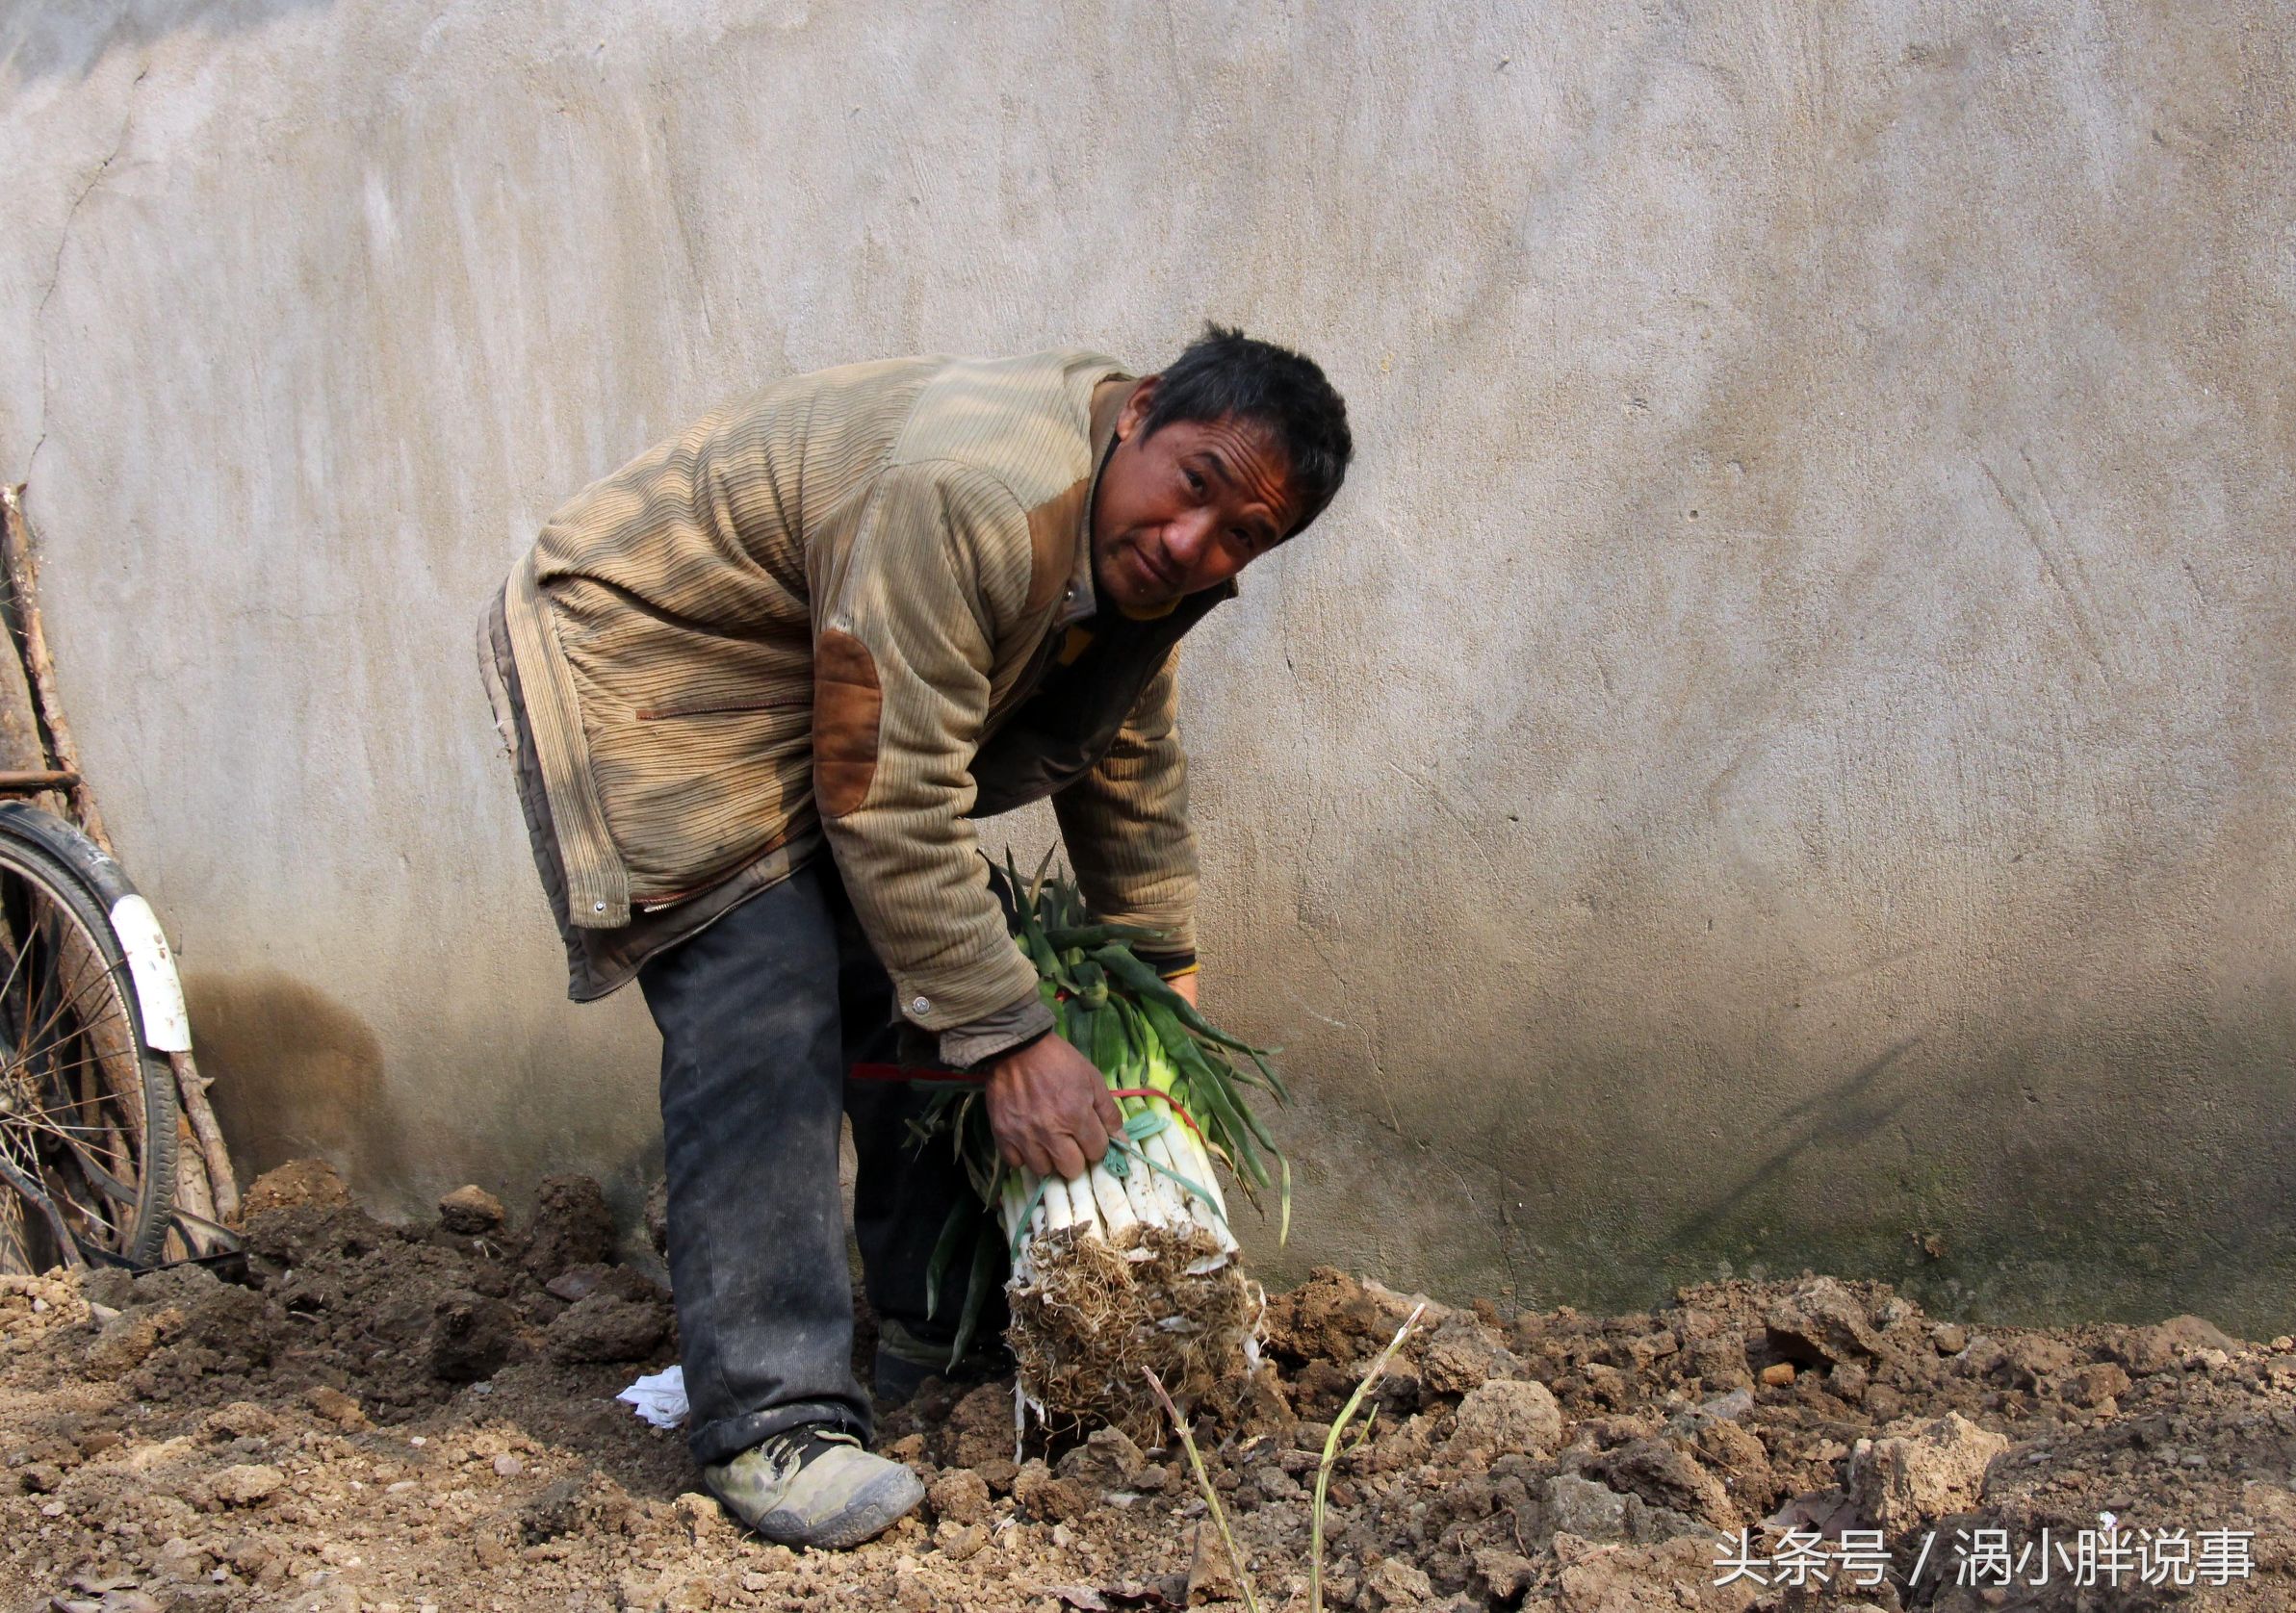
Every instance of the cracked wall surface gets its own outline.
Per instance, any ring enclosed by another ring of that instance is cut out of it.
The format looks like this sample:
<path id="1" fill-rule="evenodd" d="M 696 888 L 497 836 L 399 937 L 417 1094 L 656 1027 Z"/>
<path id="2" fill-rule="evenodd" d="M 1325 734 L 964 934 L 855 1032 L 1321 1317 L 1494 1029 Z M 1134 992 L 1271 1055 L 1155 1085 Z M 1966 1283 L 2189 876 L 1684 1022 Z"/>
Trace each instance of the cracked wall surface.
<path id="1" fill-rule="evenodd" d="M 890 353 L 1096 343 L 1152 366 L 1210 314 L 1315 352 L 1352 401 L 1360 459 L 1339 504 L 1191 640 L 1184 708 L 1207 875 L 1208 1003 L 1285 1055 L 1300 1200 L 1291 1248 L 1247 1229 L 1272 1276 L 1329 1260 L 1446 1294 L 1622 1305 L 1721 1271 L 1875 1274 L 1978 1316 L 2207 1314 L 2257 1334 L 2290 1325 L 2296 1022 L 2291 337 L 2296 335 L 2295 17 L 2276 6 L 1642 4 L 876 6 L 672 0 L 657 6 L 270 1 L 0 12 L 0 147 L 13 182 L 0 303 L 0 471 L 28 480 L 66 702 L 123 855 L 180 941 L 202 1057 L 245 1165 L 323 1151 L 390 1211 L 473 1178 L 514 1197 L 550 1170 L 596 1170 L 629 1205 L 658 1150 L 653 1034 L 636 998 L 571 1008 L 469 649 L 477 605 L 558 500 L 721 399 L 795 370 Z M 1041 812 L 993 832 L 1041 843 Z"/>

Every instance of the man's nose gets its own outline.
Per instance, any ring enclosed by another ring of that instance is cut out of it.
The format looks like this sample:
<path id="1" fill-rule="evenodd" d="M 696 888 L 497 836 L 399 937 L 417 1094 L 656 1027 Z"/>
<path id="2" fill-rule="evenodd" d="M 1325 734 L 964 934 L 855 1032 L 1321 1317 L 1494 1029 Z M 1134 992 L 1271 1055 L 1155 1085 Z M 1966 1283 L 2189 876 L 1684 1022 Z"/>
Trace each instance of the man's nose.
<path id="1" fill-rule="evenodd" d="M 1185 513 L 1173 526 L 1167 538 L 1167 550 L 1174 561 L 1192 568 L 1203 554 L 1215 525 L 1212 512 L 1205 509 L 1198 509 Z"/>

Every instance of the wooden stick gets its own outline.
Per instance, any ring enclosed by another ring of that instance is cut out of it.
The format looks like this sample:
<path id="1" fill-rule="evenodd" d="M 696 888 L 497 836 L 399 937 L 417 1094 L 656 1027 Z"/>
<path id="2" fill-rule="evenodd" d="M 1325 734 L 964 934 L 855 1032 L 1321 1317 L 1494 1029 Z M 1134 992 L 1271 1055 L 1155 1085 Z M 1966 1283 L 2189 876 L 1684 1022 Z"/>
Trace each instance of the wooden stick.
<path id="1" fill-rule="evenodd" d="M 242 1203 L 227 1147 L 206 1094 L 208 1080 L 198 1074 L 191 1051 L 169 1054 L 185 1115 L 198 1139 L 212 1196 L 213 1219 L 227 1223 L 236 1221 Z"/>
<path id="2" fill-rule="evenodd" d="M 76 776 L 71 789 L 74 810 L 83 829 L 108 856 L 113 849 L 90 788 L 85 781 L 74 744 L 63 715 L 53 667 L 37 601 L 36 574 L 21 499 L 21 486 L 0 489 L 0 543 L 4 543 L 8 582 L 13 597 L 24 657 L 33 680 L 34 692 L 57 768 Z"/>
<path id="3" fill-rule="evenodd" d="M 176 1195 L 176 1207 L 210 1221 L 219 1219 L 208 1187 L 208 1171 L 187 1120 L 179 1117 Z M 186 1245 L 184 1253 L 195 1257 L 213 1252 L 214 1236 L 195 1226 L 187 1231 L 180 1224 L 172 1236 Z"/>
<path id="4" fill-rule="evenodd" d="M 41 725 L 45 728 L 56 772 L 53 784 L 69 787 L 72 807 L 82 829 L 109 856 L 113 850 L 91 789 L 85 778 L 64 715 L 38 602 L 29 526 L 22 505 L 22 486 L 0 488 L 0 550 L 4 550 L 7 584 L 13 598 L 23 657 L 32 680 Z M 169 1054 L 183 1113 L 199 1143 L 215 1220 L 229 1221 L 238 1216 L 240 1199 L 226 1145 L 190 1051 Z M 195 1214 L 208 1214 L 196 1205 L 186 1206 Z"/>
<path id="5" fill-rule="evenodd" d="M 58 771 L 21 771 L 0 770 L 0 792 L 28 791 L 42 791 L 74 786 L 81 781 L 75 772 Z"/>

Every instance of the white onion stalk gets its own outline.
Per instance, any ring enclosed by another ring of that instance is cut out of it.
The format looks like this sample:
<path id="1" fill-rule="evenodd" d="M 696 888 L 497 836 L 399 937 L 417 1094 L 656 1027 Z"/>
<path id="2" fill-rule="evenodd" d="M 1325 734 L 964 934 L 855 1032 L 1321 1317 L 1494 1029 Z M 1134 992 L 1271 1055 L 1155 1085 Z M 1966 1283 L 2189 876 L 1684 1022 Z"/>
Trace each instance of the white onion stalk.
<path id="1" fill-rule="evenodd" d="M 1166 1098 L 1120 1098 L 1128 1119 L 1145 1114 L 1165 1121 L 1162 1129 L 1112 1143 L 1108 1153 L 1079 1178 L 1046 1180 L 1024 1170 L 1007 1177 L 1000 1198 L 1002 1225 L 1015 1249 L 1017 1280 L 1035 1268 L 1034 1248 L 1048 1235 L 1068 1231 L 1076 1239 L 1095 1239 L 1120 1250 L 1139 1246 L 1148 1228 L 1182 1237 L 1193 1227 L 1214 1238 L 1224 1258 L 1237 1251 L 1209 1153 Z M 1151 1049 L 1145 1063 L 1130 1063 L 1117 1078 L 1123 1087 L 1171 1093 L 1174 1077 L 1168 1061 Z"/>
<path id="2" fill-rule="evenodd" d="M 1244 1089 L 1284 1096 L 1264 1053 L 1209 1023 L 1132 948 L 1158 939 L 1153 933 L 1095 921 L 1075 884 L 1061 879 L 1023 882 L 1008 858 L 1004 879 L 1019 946 L 1035 966 L 1058 1030 L 1101 1071 L 1126 1121 L 1101 1160 L 1073 1179 L 1045 1179 L 1003 1165 L 983 1104 L 969 1098 L 943 1109 L 978 1190 L 994 1207 L 1011 1257 L 1006 1337 L 1017 1356 L 1016 1397 L 1023 1411 L 1069 1427 L 1106 1421 L 1148 1442 L 1161 1438 L 1162 1411 L 1144 1391 L 1144 1365 L 1184 1400 L 1251 1370 L 1261 1299 L 1245 1275 L 1217 1170 L 1227 1170 L 1254 1206 L 1273 1189 L 1288 1221 L 1288 1171 Z M 937 1276 L 946 1279 L 973 1248 L 959 1347 L 999 1264 L 993 1246 L 967 1239 L 964 1221 L 953 1212 L 935 1255 Z"/>
<path id="3" fill-rule="evenodd" d="M 1144 1339 L 1156 1339 L 1163 1374 L 1203 1385 L 1225 1372 L 1251 1369 L 1259 1308 L 1235 1263 L 1238 1255 L 1210 1154 L 1184 1114 L 1186 1087 L 1152 1040 L 1131 1042 L 1128 1055 L 1104 1072 L 1125 1114 L 1125 1132 L 1089 1170 L 1074 1179 L 1041 1179 L 1028 1172 L 1008 1173 L 998 1202 L 1014 1266 L 1007 1293 L 1019 1369 L 1015 1383 L 1017 1417 L 1112 1421 L 1148 1437 L 1154 1425 L 1139 1401 L 1132 1357 Z"/>

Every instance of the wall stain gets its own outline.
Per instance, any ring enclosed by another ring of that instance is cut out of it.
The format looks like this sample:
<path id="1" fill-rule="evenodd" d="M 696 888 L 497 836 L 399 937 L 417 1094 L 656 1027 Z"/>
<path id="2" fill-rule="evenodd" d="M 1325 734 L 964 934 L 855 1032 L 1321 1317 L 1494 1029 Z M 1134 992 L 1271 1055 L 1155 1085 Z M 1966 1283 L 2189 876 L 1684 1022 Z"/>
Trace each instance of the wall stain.
<path id="1" fill-rule="evenodd" d="M 392 1112 L 382 1042 L 367 1021 L 307 982 L 277 971 L 193 975 L 185 983 L 201 1070 L 215 1082 L 210 1095 L 243 1182 L 286 1161 L 315 1155 L 329 1159 L 353 1182 L 396 1181 L 406 1168 L 400 1125 Z"/>
<path id="2" fill-rule="evenodd" d="M 0 28 L 0 61 L 20 83 L 47 77 L 68 77 L 84 82 L 116 51 L 147 52 L 176 34 L 197 32 L 213 42 L 258 31 L 296 13 L 329 9 L 333 0 L 254 0 L 237 5 L 149 8 L 111 8 L 114 15 L 99 17 L 83 14 L 83 9 L 27 7 Z"/>

